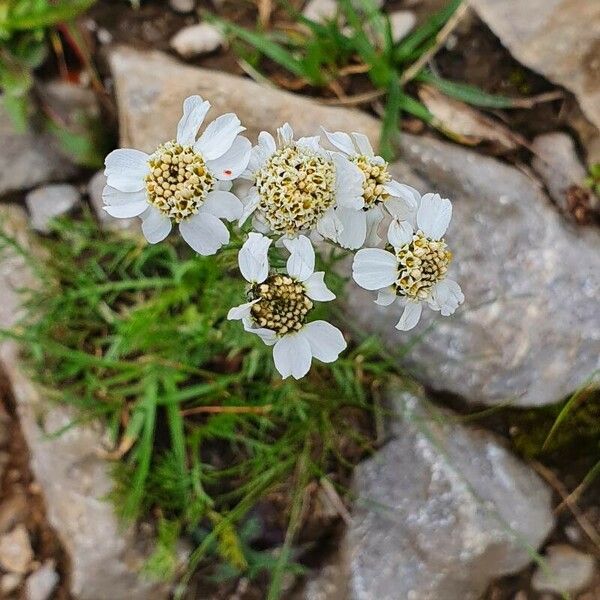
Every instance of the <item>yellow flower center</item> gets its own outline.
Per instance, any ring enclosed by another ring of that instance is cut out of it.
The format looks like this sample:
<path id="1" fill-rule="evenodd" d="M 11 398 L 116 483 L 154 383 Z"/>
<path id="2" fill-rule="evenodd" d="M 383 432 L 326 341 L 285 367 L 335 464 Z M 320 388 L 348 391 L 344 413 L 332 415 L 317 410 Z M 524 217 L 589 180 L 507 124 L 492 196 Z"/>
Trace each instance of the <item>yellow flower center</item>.
<path id="1" fill-rule="evenodd" d="M 150 202 L 164 214 L 178 223 L 195 214 L 203 203 L 207 195 L 214 187 L 215 179 L 208 170 L 203 157 L 190 146 L 183 146 L 174 141 L 170 141 L 161 146 L 150 156 L 149 161 L 150 172 L 145 179 L 147 195 Z"/>
<path id="2" fill-rule="evenodd" d="M 294 235 L 301 231 L 313 229 L 324 214 L 335 202 L 335 175 L 333 163 L 326 158 L 306 148 L 289 145 L 276 151 L 262 168 L 257 172 L 255 182 L 260 198 L 259 209 L 266 219 L 272 231 L 279 234 Z"/>
<path id="3" fill-rule="evenodd" d="M 419 230 L 413 236 L 413 240 L 397 250 L 396 254 L 399 264 L 398 277 L 395 283 L 396 294 L 416 300 L 424 300 L 429 296 L 432 287 L 446 276 L 448 266 L 452 259 L 452 255 L 444 240 L 430 240 Z"/>
<path id="4" fill-rule="evenodd" d="M 349 158 L 363 173 L 365 177 L 363 184 L 363 198 L 365 202 L 365 211 L 373 207 L 380 203 L 384 202 L 389 196 L 384 187 L 385 184 L 392 180 L 388 170 L 388 163 L 377 164 L 369 157 L 363 155 L 359 155 Z"/>
<path id="5" fill-rule="evenodd" d="M 248 295 L 250 301 L 260 299 L 251 309 L 251 316 L 256 325 L 273 330 L 279 337 L 290 332 L 299 331 L 304 324 L 308 314 L 313 307 L 313 303 L 306 294 L 304 285 L 285 275 L 271 275 L 263 283 L 252 285 Z"/>

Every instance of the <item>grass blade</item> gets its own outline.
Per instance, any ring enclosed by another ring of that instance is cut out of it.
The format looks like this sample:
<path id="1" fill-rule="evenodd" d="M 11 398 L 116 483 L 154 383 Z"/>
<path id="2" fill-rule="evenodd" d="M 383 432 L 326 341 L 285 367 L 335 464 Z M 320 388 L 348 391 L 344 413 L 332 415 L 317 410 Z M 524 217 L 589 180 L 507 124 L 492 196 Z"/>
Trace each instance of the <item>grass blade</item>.
<path id="1" fill-rule="evenodd" d="M 381 128 L 380 141 L 380 153 L 383 158 L 388 161 L 394 159 L 394 139 L 399 131 L 399 116 L 401 108 L 403 95 L 398 78 L 394 77 L 390 83 L 388 89 L 388 96 Z"/>

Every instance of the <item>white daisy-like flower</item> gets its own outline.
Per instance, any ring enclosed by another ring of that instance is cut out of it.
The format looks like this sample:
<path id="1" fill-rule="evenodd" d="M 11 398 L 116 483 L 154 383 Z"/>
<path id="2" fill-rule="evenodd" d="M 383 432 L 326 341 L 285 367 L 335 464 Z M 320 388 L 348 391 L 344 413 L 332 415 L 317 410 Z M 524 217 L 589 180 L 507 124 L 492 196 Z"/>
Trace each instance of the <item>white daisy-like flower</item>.
<path id="1" fill-rule="evenodd" d="M 173 222 L 178 223 L 181 236 L 199 254 L 212 255 L 229 242 L 229 231 L 220 219 L 234 221 L 240 218 L 243 207 L 237 196 L 230 192 L 231 182 L 246 169 L 251 154 L 251 142 L 239 134 L 245 130 L 234 113 L 225 114 L 212 121 L 196 141 L 196 137 L 211 104 L 196 95 L 186 99 L 183 104 L 183 115 L 178 124 L 176 138 L 161 145 L 150 155 L 135 149 L 116 149 L 105 158 L 107 185 L 103 190 L 104 209 L 113 217 L 120 218 L 141 217 L 143 234 L 150 243 L 160 242 L 171 232 Z"/>
<path id="2" fill-rule="evenodd" d="M 364 244 L 375 245 L 381 242 L 377 232 L 379 226 L 384 217 L 384 207 L 392 217 L 404 220 L 415 214 L 420 195 L 414 188 L 400 183 L 393 179 L 389 171 L 388 164 L 382 157 L 375 154 L 367 136 L 363 134 L 354 132 L 350 135 L 344 132 L 330 132 L 321 128 L 332 145 L 342 153 L 354 164 L 359 168 L 363 177 L 362 188 L 362 197 L 364 201 L 364 206 L 361 212 L 353 214 L 354 220 L 352 227 L 356 241 L 362 236 L 362 242 L 353 247 L 357 248 Z"/>
<path id="3" fill-rule="evenodd" d="M 330 301 L 336 297 L 325 285 L 323 272 L 314 272 L 315 254 L 310 240 L 302 235 L 293 239 L 284 239 L 283 243 L 290 252 L 285 273 L 269 271 L 268 251 L 272 240 L 259 233 L 252 232 L 240 250 L 238 258 L 241 273 L 249 283 L 247 302 L 230 310 L 228 316 L 229 320 L 242 320 L 246 331 L 256 334 L 268 345 L 272 345 L 275 366 L 283 378 L 291 376 L 298 380 L 309 371 L 313 357 L 327 363 L 334 362 L 346 347 L 346 342 L 340 330 L 324 320 L 306 322 L 316 301 Z"/>
<path id="4" fill-rule="evenodd" d="M 299 138 L 295 141 L 292 128 L 286 123 L 278 131 L 278 144 L 269 132 L 261 132 L 258 139 L 258 145 L 253 148 L 248 168 L 242 176 L 253 183 L 244 200 L 244 209 L 241 224 L 252 214 L 254 228 L 263 233 L 273 233 L 289 239 L 316 231 L 324 237 L 350 248 L 358 248 L 364 239 L 355 233 L 355 222 L 364 205 L 362 194 L 363 177 L 360 169 L 340 153 L 327 151 L 321 147 L 319 136 Z"/>
<path id="5" fill-rule="evenodd" d="M 452 257 L 443 237 L 451 220 L 452 206 L 449 200 L 441 198 L 438 194 L 429 193 L 419 198 L 417 209 L 414 217 L 403 221 L 394 218 L 388 229 L 389 249 L 365 248 L 356 253 L 353 264 L 353 277 L 357 284 L 368 290 L 378 290 L 377 305 L 388 306 L 397 300 L 404 305 L 404 310 L 395 328 L 406 331 L 416 326 L 421 316 L 423 303 L 445 316 L 452 315 L 465 298 L 458 283 L 446 277 Z"/>

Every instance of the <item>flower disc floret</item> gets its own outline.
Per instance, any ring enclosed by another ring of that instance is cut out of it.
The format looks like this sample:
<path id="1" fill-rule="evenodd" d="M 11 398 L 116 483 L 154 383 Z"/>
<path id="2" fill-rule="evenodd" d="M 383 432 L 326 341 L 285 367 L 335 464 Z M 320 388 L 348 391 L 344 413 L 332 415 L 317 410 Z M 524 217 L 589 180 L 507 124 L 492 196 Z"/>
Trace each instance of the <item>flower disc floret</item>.
<path id="1" fill-rule="evenodd" d="M 303 284 L 286 275 L 271 275 L 263 282 L 259 284 L 253 284 L 249 292 L 249 301 L 259 300 L 251 308 L 251 318 L 257 326 L 271 329 L 279 336 L 295 331 L 299 331 L 303 326 L 309 313 L 313 307 L 313 302 L 306 294 L 306 290 Z"/>
<path id="2" fill-rule="evenodd" d="M 215 180 L 208 170 L 203 157 L 190 146 L 184 146 L 172 140 L 160 146 L 149 158 L 149 172 L 144 179 L 149 202 L 159 209 L 163 214 L 179 223 L 197 213 L 210 191 L 214 188 Z"/>
<path id="3" fill-rule="evenodd" d="M 276 151 L 256 174 L 255 184 L 260 198 L 259 207 L 273 232 L 285 235 L 292 235 L 301 231 L 313 229 L 319 220 L 335 202 L 335 171 L 332 161 L 306 147 L 290 144 Z"/>
<path id="4" fill-rule="evenodd" d="M 364 210 L 368 210 L 385 201 L 391 195 L 387 192 L 384 186 L 392 180 L 388 170 L 388 163 L 384 161 L 378 162 L 372 158 L 365 155 L 356 155 L 349 157 L 349 160 L 355 164 L 360 169 L 364 176 L 363 187 L 363 198 L 365 203 Z"/>
<path id="5" fill-rule="evenodd" d="M 420 230 L 413 234 L 412 240 L 395 251 L 399 266 L 398 277 L 394 285 L 397 295 L 406 297 L 415 300 L 423 300 L 428 298 L 434 285 L 441 281 L 446 276 L 452 255 L 443 238 L 439 240 L 434 240 L 427 237 Z"/>

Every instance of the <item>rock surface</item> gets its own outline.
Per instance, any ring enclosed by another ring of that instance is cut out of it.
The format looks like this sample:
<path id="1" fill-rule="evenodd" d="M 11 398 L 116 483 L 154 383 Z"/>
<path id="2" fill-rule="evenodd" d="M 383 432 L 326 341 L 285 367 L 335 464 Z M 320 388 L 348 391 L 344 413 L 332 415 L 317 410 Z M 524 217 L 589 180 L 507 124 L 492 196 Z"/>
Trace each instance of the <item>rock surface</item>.
<path id="1" fill-rule="evenodd" d="M 28 189 L 40 184 L 50 181 L 69 178 L 76 173 L 77 169 L 68 159 L 61 154 L 55 141 L 48 135 L 37 132 L 29 132 L 24 134 L 16 132 L 3 106 L 0 104 L 0 138 L 2 142 L 2 152 L 0 152 L 0 196 L 12 192 Z"/>
<path id="2" fill-rule="evenodd" d="M 471 0 L 471 5 L 518 61 L 570 90 L 576 95 L 583 110 L 591 121 L 600 129 L 600 2 L 592 0 Z"/>
<path id="3" fill-rule="evenodd" d="M 474 600 L 480 597 L 491 579 L 520 570 L 532 560 L 527 546 L 538 548 L 553 527 L 554 519 L 551 509 L 551 492 L 532 470 L 517 460 L 488 432 L 467 429 L 454 420 L 454 415 L 429 407 L 420 399 L 410 393 L 396 393 L 392 404 L 399 417 L 392 425 L 393 438 L 374 456 L 355 468 L 353 487 L 355 497 L 352 523 L 347 532 L 343 550 L 350 572 L 351 600 Z"/>
<path id="4" fill-rule="evenodd" d="M 196 7 L 196 0 L 169 0 L 169 4 L 172 9 L 176 12 L 186 14 L 184 13 L 189 13 L 193 11 Z"/>
<path id="5" fill-rule="evenodd" d="M 546 570 L 538 566 L 532 578 L 532 587 L 538 592 L 553 592 L 559 594 L 577 593 L 587 587 L 591 582 L 594 576 L 595 560 L 593 556 L 579 551 L 567 545 L 554 545 L 547 548 L 546 555 Z"/>
<path id="6" fill-rule="evenodd" d="M 185 58 L 191 58 L 195 56 L 209 53 L 214 51 L 224 44 L 225 40 L 224 36 L 218 28 L 208 23 L 200 23 L 183 28 L 176 34 L 172 38 L 170 42 L 171 47 L 180 55 Z"/>
<path id="7" fill-rule="evenodd" d="M 393 41 L 397 43 L 409 34 L 416 24 L 416 15 L 411 11 L 405 10 L 393 11 L 389 16 L 391 25 Z"/>
<path id="8" fill-rule="evenodd" d="M 70 558 L 71 570 L 71 593 L 80 600 L 113 600 L 117 598 L 127 598 L 133 600 L 161 600 L 168 597 L 168 590 L 142 579 L 139 572 L 146 555 L 139 547 L 139 542 L 131 529 L 125 529 L 118 523 L 111 505 L 105 498 L 112 485 L 108 465 L 98 457 L 97 451 L 101 446 L 102 432 L 90 427 L 76 426 L 57 437 L 48 437 L 47 433 L 54 432 L 73 421 L 74 416 L 68 408 L 44 401 L 36 387 L 20 368 L 16 346 L 12 343 L 3 343 L 0 347 L 0 359 L 11 384 L 23 433 L 30 451 L 32 471 L 42 490 L 46 503 L 48 517 Z M 0 261 L 0 327 L 10 328 L 19 316 L 19 299 L 15 289 L 30 284 L 31 277 L 21 257 L 12 255 Z M 2 206 L 0 210 L 0 221 L 4 230 L 23 244 L 27 244 L 27 225 L 25 213 L 16 206 Z"/>
<path id="9" fill-rule="evenodd" d="M 29 576 L 26 581 L 25 588 L 25 596 L 26 600 L 48 600 L 59 581 L 59 577 L 55 570 L 53 561 L 47 561 L 43 566 Z"/>
<path id="10" fill-rule="evenodd" d="M 33 559 L 33 553 L 27 530 L 24 525 L 21 524 L 16 526 L 13 530 L 5 534 L 0 537 L 0 566 L 7 571 L 20 574 L 26 573 Z"/>
<path id="11" fill-rule="evenodd" d="M 30 219 L 32 227 L 36 230 L 43 233 L 48 233 L 50 229 L 50 223 L 53 218 L 65 215 L 71 212 L 78 206 L 80 199 L 80 194 L 75 186 L 68 184 L 50 184 L 38 188 L 28 193 L 25 198 L 27 207 L 30 213 Z"/>
<path id="12" fill-rule="evenodd" d="M 510 401 L 522 406 L 555 403 L 579 387 L 600 365 L 600 308 L 596 300 L 600 294 L 600 236 L 596 230 L 570 227 L 535 182 L 517 169 L 450 143 L 402 134 L 401 159 L 391 167 L 397 178 L 425 191 L 435 190 L 454 200 L 454 215 L 447 238 L 456 258 L 450 269 L 465 291 L 466 302 L 452 318 L 443 318 L 428 310 L 416 333 L 420 341 L 411 349 L 409 365 L 422 380 L 434 388 L 458 394 L 471 401 L 492 404 Z M 183 65 L 158 52 L 146 53 L 119 47 L 110 58 L 117 94 L 122 145 L 149 151 L 174 135 L 184 97 L 197 92 L 210 100 L 214 108 L 209 118 L 234 110 L 248 129 L 247 136 L 255 140 L 260 130 L 273 128 L 287 120 L 299 135 L 314 135 L 321 124 L 329 129 L 362 131 L 375 141 L 379 134 L 379 122 L 365 113 L 320 105 L 313 101 L 225 74 Z M 354 288 L 349 294 L 348 312 L 366 331 L 379 333 L 393 350 L 412 339 L 394 330 L 399 313 L 372 304 L 372 294 Z"/>

